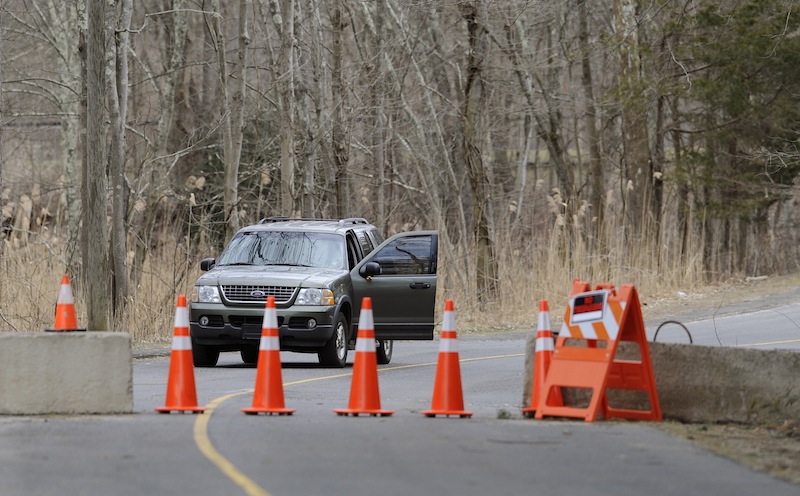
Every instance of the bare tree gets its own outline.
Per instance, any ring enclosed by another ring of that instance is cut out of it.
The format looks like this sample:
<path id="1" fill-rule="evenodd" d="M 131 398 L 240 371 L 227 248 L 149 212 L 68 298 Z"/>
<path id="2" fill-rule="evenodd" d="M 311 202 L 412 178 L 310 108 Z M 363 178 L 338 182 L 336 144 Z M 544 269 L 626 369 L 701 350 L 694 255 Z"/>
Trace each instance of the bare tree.
<path id="1" fill-rule="evenodd" d="M 114 298 L 134 298 L 150 255 L 174 240 L 182 271 L 192 271 L 196 244 L 230 237 L 249 212 L 266 210 L 288 215 L 365 216 L 389 233 L 422 226 L 440 229 L 442 268 L 456 267 L 447 283 L 487 302 L 507 284 L 505 258 L 513 253 L 557 254 L 565 267 L 578 267 L 591 251 L 592 264 L 622 267 L 636 249 L 648 263 L 672 262 L 680 259 L 700 272 L 775 269 L 790 263 L 775 255 L 772 262 L 761 260 L 752 238 L 775 236 L 768 250 L 789 245 L 796 235 L 781 236 L 774 219 L 793 212 L 785 199 L 797 175 L 789 147 L 795 117 L 774 115 L 795 106 L 797 77 L 787 53 L 796 52 L 795 17 L 775 14 L 786 7 L 777 0 L 758 2 L 754 10 L 692 2 L 653 5 L 637 0 L 538 2 L 471 0 L 436 2 L 321 0 L 259 0 L 254 14 L 251 0 L 192 2 L 188 0 L 105 0 L 107 130 L 98 118 L 97 86 L 85 97 L 82 43 L 97 42 L 86 38 L 86 14 L 87 0 L 7 0 L 2 3 L 4 124 L 2 176 L 7 189 L 20 168 L 35 183 L 41 170 L 54 171 L 47 188 L 67 197 L 69 227 L 63 255 L 69 270 L 97 270 L 88 250 L 96 252 L 102 238 L 93 235 L 90 247 L 78 226 L 100 203 L 101 164 L 109 181 Z M 23 139 L 35 153 L 47 147 L 29 137 L 47 134 L 59 122 L 61 135 L 45 158 L 10 152 Z M 773 38 L 763 61 L 741 53 Z M 125 289 L 126 233 L 135 253 Z M 83 266 L 71 261 L 76 238 L 82 241 Z M 617 229 L 638 242 L 616 246 Z M 713 22 L 720 12 L 730 12 L 724 27 Z M 251 19 L 256 41 L 249 45 Z M 94 192 L 80 192 L 80 180 Z M 758 37 L 753 25 L 770 35 Z"/>
<path id="2" fill-rule="evenodd" d="M 5 161 L 3 155 L 3 138 L 5 127 L 5 111 L 3 93 L 3 88 L 2 84 L 4 75 L 2 57 L 0 57 L 0 212 L 2 211 L 4 200 L 3 164 Z M 4 35 L 2 10 L 0 10 L 0 54 L 3 54 L 3 44 L 2 42 Z M 5 245 L 5 235 L 0 231 L 0 258 L 3 254 Z"/>
<path id="3" fill-rule="evenodd" d="M 132 12 L 132 0 L 122 0 L 120 6 L 119 25 L 115 28 L 113 17 L 106 23 L 110 30 L 108 34 L 113 43 L 112 50 L 113 70 L 108 71 L 109 105 L 111 140 L 111 150 L 109 160 L 109 172 L 112 191 L 111 195 L 112 207 L 111 254 L 113 269 L 114 296 L 113 307 L 114 314 L 120 321 L 124 319 L 124 310 L 128 297 L 127 231 L 126 219 L 127 201 L 129 193 L 125 174 L 126 152 L 126 130 L 128 99 L 128 66 L 129 36 Z M 115 13 L 114 9 L 108 9 L 108 15 L 112 17 Z"/>
<path id="4" fill-rule="evenodd" d="M 386 114 L 387 83 L 386 78 L 387 67 L 385 53 L 386 48 L 384 22 L 388 14 L 386 0 L 377 0 L 376 5 L 375 41 L 376 63 L 376 72 L 377 78 L 373 86 L 373 99 L 375 103 L 375 128 L 373 136 L 377 174 L 376 195 L 377 210 L 376 217 L 376 224 L 384 232 L 388 223 L 386 210 L 387 202 L 387 175 L 392 175 L 388 170 L 387 157 L 387 143 L 388 121 Z"/>
<path id="5" fill-rule="evenodd" d="M 642 93 L 642 79 L 641 48 L 639 42 L 640 24 L 637 20 L 638 0 L 614 0 L 615 26 L 619 64 L 619 78 L 622 134 L 624 148 L 622 157 L 624 198 L 629 199 L 625 204 L 626 213 L 635 236 L 639 235 L 652 218 L 648 203 L 652 198 L 652 160 L 650 151 L 645 97 Z"/>
<path id="6" fill-rule="evenodd" d="M 336 192 L 335 197 L 335 213 L 338 218 L 347 215 L 350 208 L 349 203 L 350 192 L 348 175 L 349 149 L 348 134 L 346 129 L 345 116 L 345 84 L 343 78 L 343 52 L 344 32 L 346 25 L 342 9 L 341 0 L 331 0 L 333 4 L 331 8 L 330 20 L 332 28 L 333 45 L 331 54 L 332 74 L 333 121 L 332 126 L 332 153 Z"/>
<path id="7" fill-rule="evenodd" d="M 589 152 L 590 200 L 595 219 L 595 236 L 600 244 L 596 247 L 601 249 L 604 244 L 605 198 L 606 187 L 604 171 L 600 149 L 600 136 L 597 126 L 597 113 L 595 101 L 591 53 L 589 41 L 588 9 L 586 0 L 578 0 L 577 4 L 578 22 L 578 32 L 581 60 L 581 83 L 585 104 L 584 125 Z"/>
<path id="8" fill-rule="evenodd" d="M 491 230 L 492 213 L 491 192 L 491 173 L 484 159 L 481 147 L 484 132 L 482 120 L 486 98 L 483 77 L 484 65 L 489 43 L 488 22 L 488 10 L 486 1 L 480 1 L 459 3 L 462 17 L 468 24 L 470 50 L 466 78 L 463 117 L 463 151 L 472 193 L 475 240 L 477 247 L 477 281 L 478 299 L 481 304 L 491 302 L 495 296 L 497 277 L 497 261 L 494 254 L 494 245 Z"/>
<path id="9" fill-rule="evenodd" d="M 67 237 L 70 241 L 70 253 L 74 252 L 79 239 L 80 205 L 80 164 L 83 154 L 79 147 L 79 118 L 83 77 L 81 49 L 80 45 L 86 27 L 85 0 L 69 0 L 61 2 L 29 2 L 26 8 L 14 8 L 13 2 L 3 2 L 2 9 L 6 13 L 9 32 L 15 33 L 15 46 L 12 50 L 22 50 L 18 56 L 8 58 L 15 62 L 15 88 L 8 90 L 16 97 L 6 100 L 18 117 L 30 114 L 34 120 L 37 113 L 29 107 L 31 99 L 49 104 L 39 112 L 39 119 L 58 118 L 60 122 L 60 144 L 63 167 L 61 171 L 61 181 L 66 202 Z M 79 264 L 70 256 L 66 261 L 66 270 L 71 273 L 78 272 Z M 42 65 L 54 71 L 37 69 L 36 62 L 46 60 Z"/>
<path id="10" fill-rule="evenodd" d="M 239 174 L 244 128 L 244 105 L 247 59 L 247 48 L 250 42 L 250 36 L 248 30 L 248 22 L 250 11 L 250 0 L 240 0 L 238 14 L 239 19 L 237 57 L 230 75 L 228 74 L 225 31 L 223 27 L 224 16 L 220 8 L 219 0 L 213 0 L 213 9 L 216 14 L 212 22 L 218 60 L 220 101 L 222 107 L 225 175 L 223 200 L 226 219 L 226 237 L 230 239 L 238 230 L 240 225 L 239 192 Z"/>
<path id="11" fill-rule="evenodd" d="M 280 121 L 280 211 L 282 215 L 292 217 L 300 212 L 299 191 L 296 180 L 297 171 L 295 156 L 296 98 L 295 90 L 297 71 L 295 64 L 295 19 L 297 6 L 294 0 L 270 0 L 269 5 L 270 16 L 274 27 L 278 35 L 280 45 L 275 66 L 277 81 L 278 98 L 276 99 Z"/>
<path id="12" fill-rule="evenodd" d="M 86 43 L 87 57 L 86 69 L 87 104 L 86 115 L 86 159 L 83 177 L 82 204 L 83 208 L 82 249 L 88 320 L 87 328 L 97 331 L 108 331 L 110 327 L 110 299 L 108 298 L 110 277 L 107 214 L 107 185 L 105 144 L 106 130 L 105 120 L 106 84 L 105 76 L 106 64 L 106 31 L 105 0 L 88 0 L 87 9 L 89 23 Z"/>
<path id="13" fill-rule="evenodd" d="M 6 127 L 6 111 L 3 99 L 3 61 L 0 57 L 0 256 L 1 258 L 6 244 L 5 237 L 5 228 L 2 224 L 2 214 L 4 206 L 3 204 L 5 196 L 3 189 L 3 164 L 5 160 L 3 157 L 3 137 Z M 0 28 L 0 54 L 3 54 L 3 32 Z M 3 13 L 0 9 L 0 26 L 3 26 Z"/>
<path id="14" fill-rule="evenodd" d="M 127 215 L 127 227 L 132 237 L 134 252 L 128 287 L 129 295 L 135 295 L 142 279 L 145 261 L 150 248 L 161 200 L 170 193 L 170 184 L 163 179 L 169 176 L 176 162 L 184 153 L 171 149 L 170 137 L 175 125 L 175 100 L 176 88 L 183 75 L 183 60 L 187 29 L 185 0 L 174 0 L 172 11 L 157 13 L 159 17 L 169 17 L 165 25 L 167 45 L 164 51 L 163 76 L 158 78 L 159 70 L 144 46 L 141 54 L 129 46 L 130 55 L 134 58 L 139 71 L 143 72 L 150 86 L 158 113 L 153 119 L 157 122 L 155 136 L 147 141 L 146 160 L 135 161 L 133 171 L 128 171 L 132 188 Z M 145 24 L 137 31 L 142 34 L 147 33 L 149 17 L 145 17 Z M 131 157 L 136 157 L 138 151 L 130 150 Z M 137 130 L 135 134 L 146 135 L 144 131 Z"/>

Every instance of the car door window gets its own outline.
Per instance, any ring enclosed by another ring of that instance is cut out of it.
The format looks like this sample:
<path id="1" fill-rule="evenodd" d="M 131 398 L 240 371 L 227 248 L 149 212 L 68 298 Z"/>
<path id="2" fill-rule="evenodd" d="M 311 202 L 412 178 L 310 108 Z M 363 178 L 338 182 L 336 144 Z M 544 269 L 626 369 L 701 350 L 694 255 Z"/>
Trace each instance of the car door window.
<path id="1" fill-rule="evenodd" d="M 432 240 L 430 235 L 419 235 L 399 238 L 380 249 L 371 259 L 381 265 L 381 275 L 395 275 L 428 274 L 435 273 L 434 255 L 431 248 Z"/>
<path id="2" fill-rule="evenodd" d="M 347 241 L 348 263 L 349 269 L 353 269 L 363 257 L 361 254 L 360 246 L 355 238 L 354 234 L 351 232 L 349 232 L 346 237 Z"/>
<path id="3" fill-rule="evenodd" d="M 370 253 L 374 248 L 374 244 L 373 246 L 371 239 L 367 235 L 365 231 L 361 231 L 356 233 L 361 246 L 363 252 L 365 256 Z"/>

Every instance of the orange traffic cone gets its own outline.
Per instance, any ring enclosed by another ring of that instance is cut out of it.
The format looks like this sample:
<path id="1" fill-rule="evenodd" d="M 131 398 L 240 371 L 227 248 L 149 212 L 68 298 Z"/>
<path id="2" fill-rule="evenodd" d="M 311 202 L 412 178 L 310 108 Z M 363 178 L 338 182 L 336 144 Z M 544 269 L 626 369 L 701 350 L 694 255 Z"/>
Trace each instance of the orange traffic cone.
<path id="1" fill-rule="evenodd" d="M 372 307 L 372 301 L 370 297 L 364 297 L 362 302 L 356 346 L 349 404 L 349 408 L 333 410 L 339 415 L 352 415 L 357 416 L 362 413 L 374 416 L 390 416 L 394 411 L 382 410 L 380 404 L 379 387 L 377 373 L 376 343 Z"/>
<path id="2" fill-rule="evenodd" d="M 531 406 L 522 409 L 522 413 L 529 416 L 535 413 L 540 400 L 541 392 L 544 386 L 545 378 L 550 366 L 550 363 L 555 345 L 550 320 L 548 300 L 541 300 L 539 309 L 536 344 L 535 345 L 535 358 L 534 373 L 531 397 Z M 550 403 L 556 405 L 564 405 L 559 388 L 553 388 L 550 395 Z"/>
<path id="3" fill-rule="evenodd" d="M 242 411 L 247 414 L 256 414 L 260 413 L 286 415 L 290 415 L 296 410 L 285 408 L 280 357 L 280 347 L 277 320 L 277 315 L 274 296 L 268 296 L 262 327 L 262 333 L 260 341 L 256 380 L 253 402 L 251 408 L 243 408 Z"/>
<path id="4" fill-rule="evenodd" d="M 45 330 L 49 332 L 65 332 L 84 331 L 87 329 L 79 329 L 77 325 L 77 321 L 75 312 L 73 295 L 70 282 L 69 275 L 63 275 L 56 307 L 54 328 Z"/>
<path id="5" fill-rule="evenodd" d="M 201 413 L 206 409 L 198 406 L 195 385 L 191 340 L 189 332 L 189 318 L 187 304 L 185 295 L 179 295 L 178 297 L 175 321 L 166 397 L 166 405 L 155 409 L 161 413 L 168 413 L 175 411 L 181 413 L 186 412 Z"/>
<path id="6" fill-rule="evenodd" d="M 438 362 L 431 409 L 421 412 L 428 417 L 433 417 L 437 415 L 457 415 L 463 418 L 471 417 L 473 413 L 464 410 L 459 358 L 457 347 L 457 334 L 455 324 L 453 299 L 446 299 L 440 341 Z"/>

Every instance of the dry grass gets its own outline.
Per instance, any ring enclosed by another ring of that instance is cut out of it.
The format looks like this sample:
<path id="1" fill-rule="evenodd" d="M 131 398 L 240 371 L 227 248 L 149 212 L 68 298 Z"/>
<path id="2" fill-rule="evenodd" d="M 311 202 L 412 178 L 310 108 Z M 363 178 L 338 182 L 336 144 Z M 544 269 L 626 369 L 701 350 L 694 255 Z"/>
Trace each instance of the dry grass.
<path id="1" fill-rule="evenodd" d="M 708 450 L 756 470 L 784 479 L 795 484 L 800 484 L 800 421 L 794 419 L 771 425 L 699 424 L 686 424 L 671 422 L 664 422 L 661 427 L 672 434 L 696 443 Z"/>
<path id="2" fill-rule="evenodd" d="M 13 249 L 6 244 L 0 266 L 0 277 L 4 283 L 0 285 L 0 332 L 38 332 L 53 326 L 55 306 L 58 298 L 61 277 L 66 271 L 66 251 L 58 241 L 33 238 L 24 248 Z M 146 261 L 141 282 L 137 287 L 125 312 L 124 318 L 114 324 L 115 329 L 130 332 L 134 343 L 168 342 L 173 332 L 176 298 L 178 294 L 190 292 L 196 273 L 190 272 L 189 261 L 175 250 L 168 252 L 163 250 Z M 77 317 L 79 325 L 87 320 L 85 302 L 79 278 L 70 273 Z"/>
<path id="3" fill-rule="evenodd" d="M 498 272 L 496 298 L 483 305 L 478 301 L 473 253 L 464 249 L 440 250 L 439 302 L 446 298 L 453 298 L 457 306 L 459 331 L 472 332 L 528 326 L 534 321 L 540 300 L 547 299 L 551 304 L 562 301 L 569 295 L 575 278 L 592 283 L 630 284 L 635 285 L 640 295 L 657 298 L 663 295 L 673 295 L 679 291 L 692 292 L 704 285 L 698 260 L 692 259 L 681 261 L 662 246 L 655 250 L 650 243 L 634 243 L 627 241 L 623 235 L 609 236 L 610 240 L 602 249 L 587 244 L 580 225 L 572 226 L 572 234 L 557 222 L 553 225 L 544 227 L 548 230 L 523 246 L 519 239 L 507 236 L 495 243 Z M 624 233 L 624 227 L 612 225 L 608 228 Z"/>
<path id="4" fill-rule="evenodd" d="M 539 300 L 547 299 L 557 303 L 569 294 L 573 280 L 577 278 L 594 283 L 634 284 L 641 295 L 653 296 L 693 290 L 698 284 L 698 271 L 675 262 L 667 262 L 645 248 L 631 247 L 620 236 L 599 255 L 578 236 L 568 245 L 567 231 L 557 222 L 543 228 L 550 231 L 524 245 L 510 236 L 497 240 L 495 245 L 498 273 L 496 296 L 482 304 L 478 302 L 473 251 L 460 246 L 450 246 L 441 248 L 437 307 L 443 307 L 444 298 L 455 299 L 460 332 L 479 332 L 514 329 L 530 326 L 535 318 Z M 0 265 L 0 331 L 36 332 L 51 326 L 60 283 L 70 253 L 64 241 L 40 235 L 30 237 L 27 246 L 14 248 L 7 244 Z M 165 232 L 161 248 L 151 253 L 146 261 L 141 282 L 136 288 L 123 317 L 115 322 L 114 329 L 130 332 L 135 345 L 168 341 L 173 332 L 175 301 L 178 294 L 188 294 L 200 271 L 194 260 L 199 258 L 181 243 Z M 79 278 L 71 273 L 78 322 L 86 322 L 86 310 Z M 201 255 L 214 255 L 210 250 L 201 251 Z M 576 233 L 580 226 L 572 226 Z"/>

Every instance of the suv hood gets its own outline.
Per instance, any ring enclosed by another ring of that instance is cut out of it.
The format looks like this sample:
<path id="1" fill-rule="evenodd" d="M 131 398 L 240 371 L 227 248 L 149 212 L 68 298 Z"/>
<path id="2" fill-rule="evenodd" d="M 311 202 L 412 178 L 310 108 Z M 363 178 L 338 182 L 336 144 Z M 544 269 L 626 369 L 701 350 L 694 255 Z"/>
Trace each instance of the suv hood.
<path id="1" fill-rule="evenodd" d="M 312 287 L 323 287 L 329 281 L 342 275 L 346 271 L 340 270 L 310 267 L 272 265 L 270 266 L 226 266 L 214 268 L 202 275 L 197 280 L 196 285 L 234 285 Z"/>

